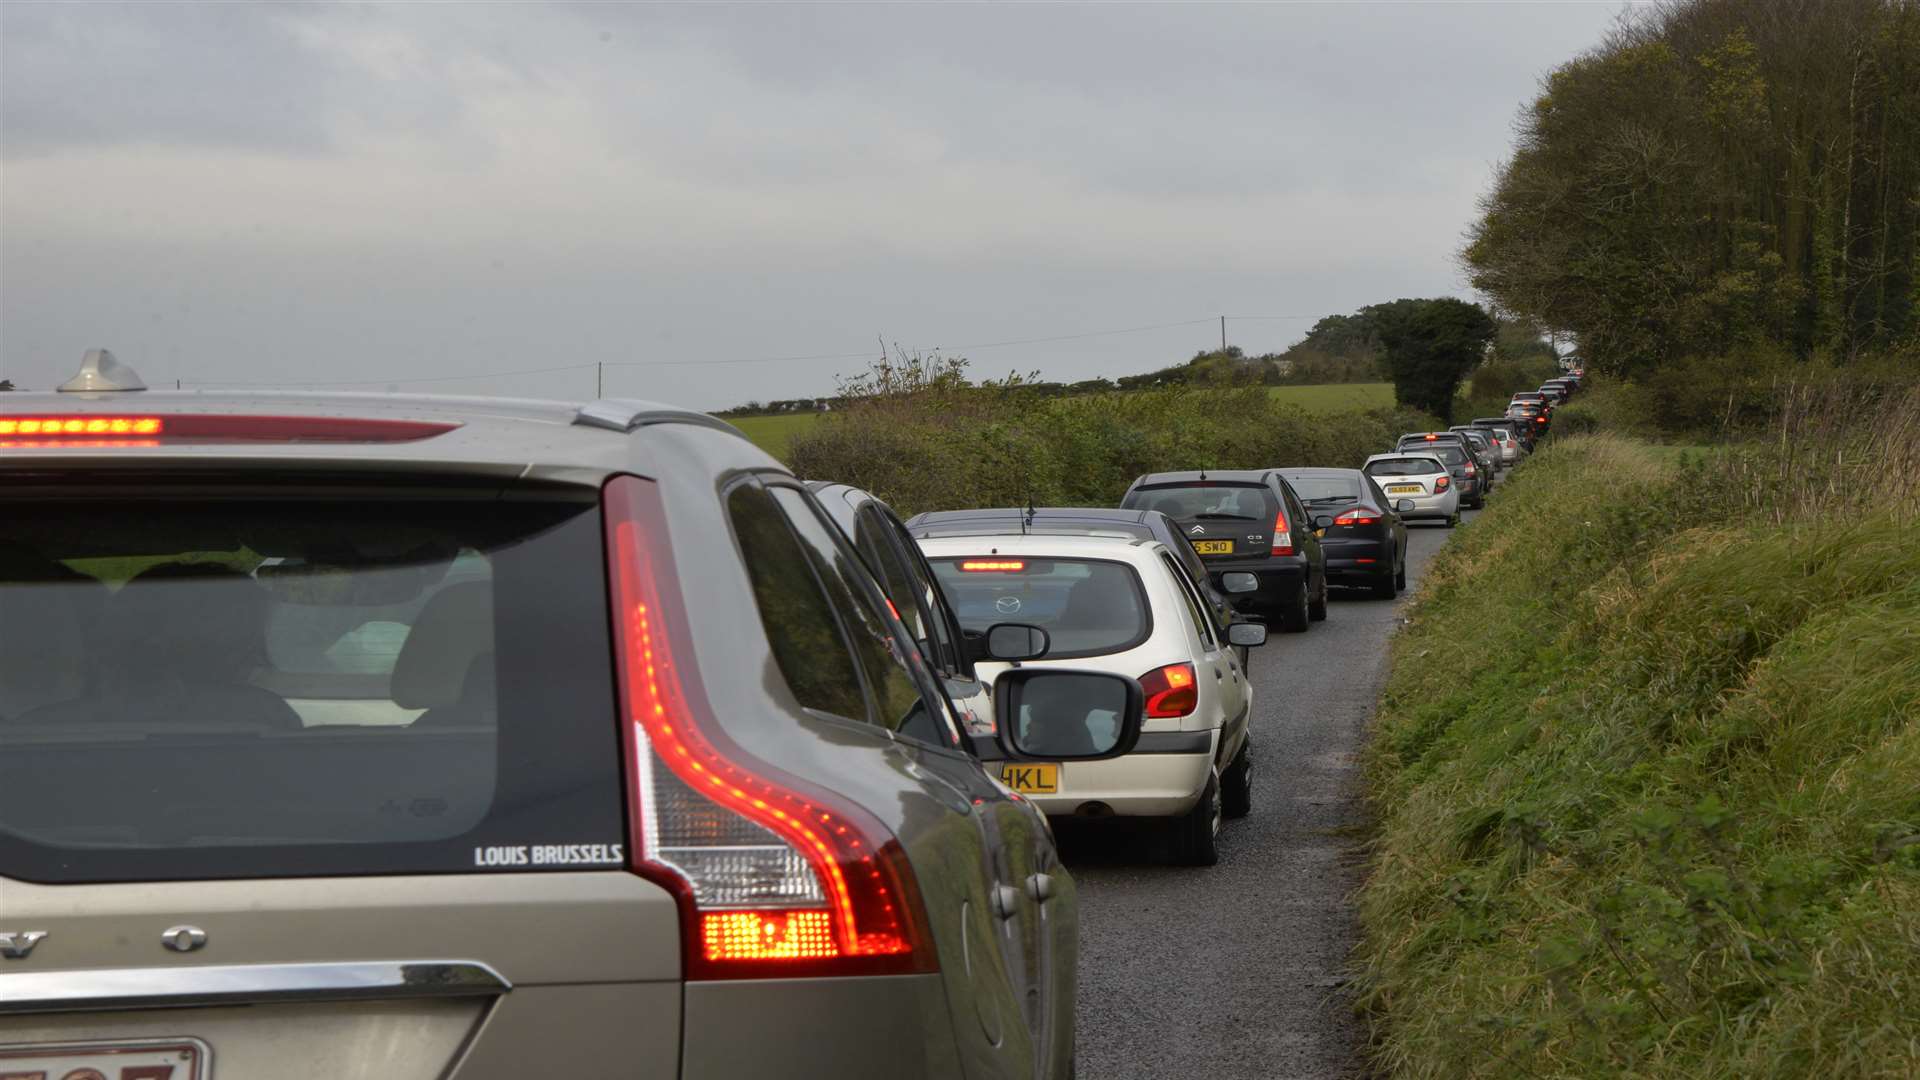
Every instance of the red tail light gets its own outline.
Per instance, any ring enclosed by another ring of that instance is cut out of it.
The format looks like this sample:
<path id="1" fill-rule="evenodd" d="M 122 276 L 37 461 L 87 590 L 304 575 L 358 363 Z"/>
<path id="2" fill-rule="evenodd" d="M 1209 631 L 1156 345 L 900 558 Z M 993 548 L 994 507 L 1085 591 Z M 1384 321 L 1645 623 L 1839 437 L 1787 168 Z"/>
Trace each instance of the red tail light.
<path id="1" fill-rule="evenodd" d="M 1450 484 L 1450 477 L 1444 474 L 1437 477 L 1434 482 L 1434 490 L 1436 493 L 1447 489 Z"/>
<path id="2" fill-rule="evenodd" d="M 681 903 L 688 979 L 884 974 L 930 971 L 936 966 L 914 875 L 898 842 L 864 807 L 747 754 L 727 737 L 708 712 L 680 602 L 658 488 L 650 481 L 621 475 L 603 489 L 609 563 L 634 871 L 674 891 Z"/>
<path id="3" fill-rule="evenodd" d="M 1284 507 L 1276 513 L 1270 553 L 1277 556 L 1290 556 L 1294 553 L 1289 524 Z"/>
<path id="4" fill-rule="evenodd" d="M 1140 682 L 1145 694 L 1145 716 L 1149 718 L 1179 718 L 1193 713 L 1198 706 L 1198 690 L 1195 666 L 1191 663 L 1176 663 L 1150 671 L 1141 677 Z"/>
<path id="5" fill-rule="evenodd" d="M 1381 519 L 1378 515 L 1374 515 L 1361 508 L 1355 508 L 1339 515 L 1334 518 L 1334 525 L 1339 526 L 1355 526 L 1374 525 L 1379 523 Z"/>
<path id="6" fill-rule="evenodd" d="M 1477 474 L 1476 466 L 1473 463 L 1469 462 L 1465 464 L 1465 472 L 1469 477 Z"/>
<path id="7" fill-rule="evenodd" d="M 315 416 L 275 416 L 219 414 L 179 414 L 162 417 L 122 415 L 60 416 L 41 415 L 0 417 L 0 438 L 29 437 L 37 442 L 14 444 L 41 446 L 115 446 L 101 437 L 150 440 L 123 445 L 157 445 L 152 440 L 174 443 L 284 442 L 379 443 L 417 441 L 458 429 L 459 423 Z"/>
<path id="8" fill-rule="evenodd" d="M 1025 564 L 1023 560 L 966 560 L 961 563 L 961 570 L 967 572 L 1020 572 L 1024 570 Z"/>

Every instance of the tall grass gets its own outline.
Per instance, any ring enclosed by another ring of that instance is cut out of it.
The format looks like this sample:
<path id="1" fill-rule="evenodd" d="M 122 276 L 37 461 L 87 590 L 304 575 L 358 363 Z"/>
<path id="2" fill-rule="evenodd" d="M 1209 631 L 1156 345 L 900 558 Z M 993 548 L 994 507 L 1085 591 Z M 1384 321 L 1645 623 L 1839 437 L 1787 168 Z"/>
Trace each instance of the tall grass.
<path id="1" fill-rule="evenodd" d="M 1361 992 L 1382 1070 L 1401 1076 L 1913 1076 L 1920 1061 L 1920 537 L 1916 537 L 1919 391 L 1879 396 L 1872 411 L 1845 391 L 1788 387 L 1767 441 L 1704 453 L 1663 454 L 1616 435 L 1569 437 L 1535 455 L 1481 519 L 1437 557 L 1401 636 L 1366 768 L 1381 820 L 1372 875 L 1362 894 Z"/>

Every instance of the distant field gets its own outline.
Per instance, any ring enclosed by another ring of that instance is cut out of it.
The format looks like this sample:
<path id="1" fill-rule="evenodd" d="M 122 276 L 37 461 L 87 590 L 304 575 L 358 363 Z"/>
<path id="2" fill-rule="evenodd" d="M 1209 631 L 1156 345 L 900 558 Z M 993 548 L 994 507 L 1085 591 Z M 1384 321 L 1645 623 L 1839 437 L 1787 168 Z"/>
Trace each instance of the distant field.
<path id="1" fill-rule="evenodd" d="M 1320 412 L 1390 407 L 1394 401 L 1391 383 L 1274 386 L 1269 391 L 1276 400 L 1311 411 Z M 785 460 L 791 439 L 818 421 L 820 414 L 814 412 L 782 415 L 732 418 L 731 422 L 747 435 L 755 444 L 775 457 Z"/>
<path id="2" fill-rule="evenodd" d="M 731 418 L 731 422 L 750 438 L 755 444 L 773 456 L 785 460 L 790 441 L 794 436 L 816 422 L 821 414 L 815 413 Z"/>
<path id="3" fill-rule="evenodd" d="M 1347 384 L 1280 386 L 1271 388 L 1270 393 L 1276 400 L 1312 411 L 1334 411 L 1391 407 L 1394 403 L 1392 383 Z"/>

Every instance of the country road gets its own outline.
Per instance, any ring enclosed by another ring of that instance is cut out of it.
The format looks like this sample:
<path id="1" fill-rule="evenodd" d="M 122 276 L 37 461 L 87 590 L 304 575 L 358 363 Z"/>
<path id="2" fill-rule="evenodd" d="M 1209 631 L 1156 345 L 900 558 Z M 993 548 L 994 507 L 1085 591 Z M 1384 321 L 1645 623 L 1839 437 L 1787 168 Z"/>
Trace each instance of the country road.
<path id="1" fill-rule="evenodd" d="M 1167 865 L 1152 838 L 1127 824 L 1061 830 L 1063 856 L 1078 882 L 1082 916 L 1077 1072 L 1081 1080 L 1269 1080 L 1361 1076 L 1363 1032 L 1342 989 L 1357 930 L 1349 897 L 1360 882 L 1364 808 L 1356 758 L 1386 672 L 1387 642 L 1429 560 L 1454 531 L 1423 523 L 1409 526 L 1409 592 L 1391 604 L 1336 590 L 1329 618 L 1304 635 L 1276 634 L 1254 656 L 1254 807 L 1250 817 L 1225 824 L 1219 865 L 1199 870 Z"/>

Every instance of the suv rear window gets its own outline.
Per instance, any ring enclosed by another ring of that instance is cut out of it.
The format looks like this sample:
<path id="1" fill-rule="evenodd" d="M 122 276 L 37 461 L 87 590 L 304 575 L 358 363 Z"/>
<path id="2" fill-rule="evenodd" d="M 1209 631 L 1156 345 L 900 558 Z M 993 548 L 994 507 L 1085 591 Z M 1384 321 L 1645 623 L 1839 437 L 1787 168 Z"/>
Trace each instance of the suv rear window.
<path id="1" fill-rule="evenodd" d="M 1273 517 L 1271 495 L 1265 486 L 1253 484 L 1196 483 L 1191 485 L 1159 486 L 1136 489 L 1127 499 L 1126 508 L 1162 512 L 1175 519 L 1228 518 L 1268 521 Z"/>
<path id="2" fill-rule="evenodd" d="M 1468 460 L 1467 452 L 1456 442 L 1449 441 L 1428 443 L 1423 441 L 1418 441 L 1409 446 L 1403 446 L 1398 449 L 1405 450 L 1416 447 L 1423 453 L 1429 453 L 1451 466 L 1461 465 Z"/>
<path id="3" fill-rule="evenodd" d="M 1360 480 L 1353 476 L 1310 476 L 1288 475 L 1287 479 L 1300 499 L 1306 503 L 1329 502 L 1339 500 L 1359 500 L 1362 496 Z"/>
<path id="4" fill-rule="evenodd" d="M 8 503 L 9 539 L 0 543 L 0 874 L 46 882 L 562 869 L 621 862 L 624 832 L 599 513 L 591 496 L 545 500 L 218 499 Z"/>
<path id="5" fill-rule="evenodd" d="M 1039 626 L 1050 633 L 1049 659 L 1081 657 L 1125 651 L 1145 640 L 1151 629 L 1151 616 L 1140 579 L 1131 565 L 1115 561 L 1082 559 L 1040 559 L 1017 556 L 983 556 L 929 560 L 965 632 L 981 633 L 998 623 L 1021 623 Z M 965 569 L 967 564 L 988 562 L 1018 569 L 980 571 Z"/>

